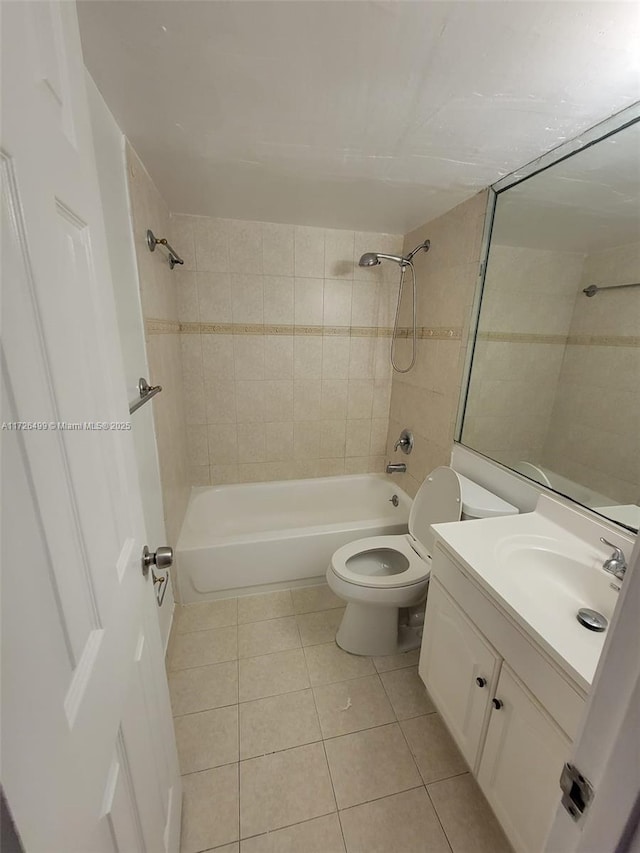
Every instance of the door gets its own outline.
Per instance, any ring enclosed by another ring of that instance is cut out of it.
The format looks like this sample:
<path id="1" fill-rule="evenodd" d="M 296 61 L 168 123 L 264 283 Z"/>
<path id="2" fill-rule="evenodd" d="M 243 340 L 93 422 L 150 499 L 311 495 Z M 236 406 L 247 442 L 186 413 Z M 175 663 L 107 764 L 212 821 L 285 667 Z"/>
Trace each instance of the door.
<path id="1" fill-rule="evenodd" d="M 496 705 L 492 710 L 479 768 L 478 783 L 518 853 L 538 853 L 543 850 L 546 837 L 553 818 L 558 797 L 558 780 L 570 749 L 570 742 L 558 726 L 531 695 L 508 667 L 504 663 L 496 691 Z"/>
<path id="2" fill-rule="evenodd" d="M 2 176 L 2 707 L 2 781 L 7 801 L 25 850 L 47 853 L 178 850 L 180 783 L 161 644 L 150 582 L 143 577 L 140 562 L 144 533 L 121 360 L 84 87 L 84 72 L 74 3 L 2 3 L 2 131 L 0 161 Z"/>
<path id="3" fill-rule="evenodd" d="M 490 702 L 497 679 L 501 659 L 469 620 L 436 579 L 432 578 L 429 589 L 425 619 L 425 631 L 420 659 L 419 672 L 438 710 L 441 714 L 470 767 L 475 767 Z"/>

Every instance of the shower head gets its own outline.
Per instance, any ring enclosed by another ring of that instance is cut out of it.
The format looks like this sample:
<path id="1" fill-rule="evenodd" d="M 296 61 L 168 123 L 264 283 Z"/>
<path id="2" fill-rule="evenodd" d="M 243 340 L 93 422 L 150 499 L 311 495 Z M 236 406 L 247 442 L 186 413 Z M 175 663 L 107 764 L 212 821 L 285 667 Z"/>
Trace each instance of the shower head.
<path id="1" fill-rule="evenodd" d="M 380 264 L 381 260 L 391 260 L 400 264 L 407 264 L 409 259 L 401 256 L 379 253 L 368 252 L 362 255 L 359 261 L 359 266 L 364 267 L 371 267 Z"/>
<path id="2" fill-rule="evenodd" d="M 407 255 L 403 256 L 381 253 L 369 252 L 362 255 L 359 261 L 359 267 L 371 267 L 380 264 L 381 260 L 390 260 L 401 265 L 403 267 L 410 265 L 414 255 L 420 251 L 428 252 L 430 244 L 430 240 L 426 240 Z"/>

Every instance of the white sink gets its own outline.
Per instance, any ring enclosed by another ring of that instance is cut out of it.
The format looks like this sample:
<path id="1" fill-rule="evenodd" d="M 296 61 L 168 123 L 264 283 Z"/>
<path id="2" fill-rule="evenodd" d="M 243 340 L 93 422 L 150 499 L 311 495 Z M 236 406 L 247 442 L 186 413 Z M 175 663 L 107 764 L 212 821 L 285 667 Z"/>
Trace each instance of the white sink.
<path id="1" fill-rule="evenodd" d="M 589 689 L 607 633 L 590 630 L 577 621 L 578 610 L 589 607 L 611 621 L 619 594 L 611 585 L 620 586 L 620 582 L 601 567 L 612 550 L 599 541 L 601 536 L 620 544 L 629 557 L 632 545 L 631 535 L 613 533 L 611 528 L 547 496 L 541 496 L 536 511 L 516 516 L 433 525 L 434 536 L 466 567 L 470 576 L 584 689 Z"/>
<path id="2" fill-rule="evenodd" d="M 548 537 L 538 536 L 516 535 L 496 543 L 495 554 L 497 562 L 505 573 L 505 586 L 512 583 L 515 595 L 524 595 L 533 599 L 548 612 L 555 612 L 559 618 L 575 615 L 580 608 L 588 608 L 598 611 L 610 621 L 617 601 L 618 592 L 612 588 L 612 581 L 619 587 L 619 581 L 599 567 L 593 567 L 588 555 Z"/>

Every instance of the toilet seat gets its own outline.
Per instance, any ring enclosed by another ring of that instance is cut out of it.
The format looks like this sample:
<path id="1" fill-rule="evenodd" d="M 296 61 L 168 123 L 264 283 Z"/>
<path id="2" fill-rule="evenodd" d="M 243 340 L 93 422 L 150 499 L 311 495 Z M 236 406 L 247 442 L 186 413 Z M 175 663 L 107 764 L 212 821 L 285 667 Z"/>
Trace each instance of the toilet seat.
<path id="1" fill-rule="evenodd" d="M 331 561 L 331 568 L 337 577 L 356 586 L 383 589 L 405 587 L 426 582 L 429 576 L 431 563 L 431 551 L 433 542 L 430 525 L 445 521 L 459 521 L 461 516 L 461 483 L 458 475 L 449 466 L 440 466 L 430 473 L 421 486 L 414 500 L 409 517 L 409 534 L 369 537 L 346 544 L 335 552 Z M 392 568 L 384 572 L 384 555 L 379 555 L 380 574 L 371 567 L 371 561 L 362 560 L 361 572 L 353 559 L 371 552 L 390 550 L 403 556 L 409 565 L 402 572 Z"/>
<path id="2" fill-rule="evenodd" d="M 424 582 L 430 575 L 430 558 L 424 559 L 411 547 L 409 534 L 368 537 L 348 543 L 337 550 L 331 559 L 331 568 L 338 577 L 347 582 L 360 586 L 376 588 L 402 587 Z M 404 557 L 408 563 L 407 568 L 400 572 L 376 575 L 361 573 L 349 567 L 349 561 L 367 553 L 386 550 L 395 551 Z"/>

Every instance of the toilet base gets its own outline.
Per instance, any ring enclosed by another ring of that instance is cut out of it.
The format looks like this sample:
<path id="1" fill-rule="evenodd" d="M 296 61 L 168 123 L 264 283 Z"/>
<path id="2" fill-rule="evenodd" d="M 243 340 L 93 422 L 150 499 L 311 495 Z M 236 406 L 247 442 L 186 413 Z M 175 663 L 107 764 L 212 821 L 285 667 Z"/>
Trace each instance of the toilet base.
<path id="1" fill-rule="evenodd" d="M 367 656 L 383 656 L 401 653 L 420 647 L 423 629 L 398 625 L 399 607 L 374 607 L 348 601 L 336 638 L 337 645 L 345 651 L 353 654 Z"/>

